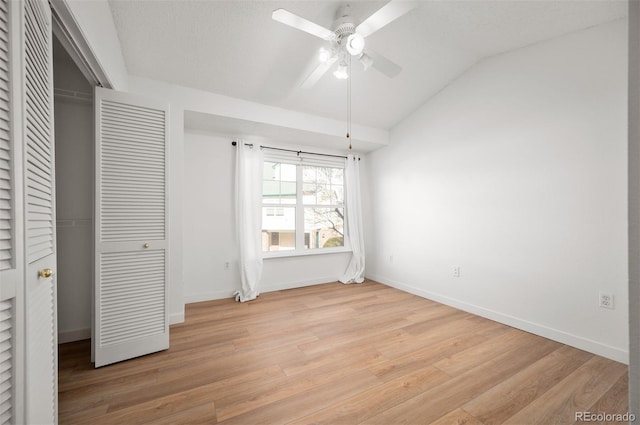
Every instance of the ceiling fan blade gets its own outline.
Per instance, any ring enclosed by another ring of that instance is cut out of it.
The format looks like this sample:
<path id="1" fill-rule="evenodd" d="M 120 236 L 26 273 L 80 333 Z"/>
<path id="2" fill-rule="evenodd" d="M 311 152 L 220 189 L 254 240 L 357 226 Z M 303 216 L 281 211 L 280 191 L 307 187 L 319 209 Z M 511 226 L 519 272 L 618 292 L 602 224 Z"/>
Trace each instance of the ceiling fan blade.
<path id="1" fill-rule="evenodd" d="M 370 16 L 356 27 L 356 31 L 364 37 L 366 37 L 377 31 L 385 26 L 408 12 L 417 6 L 417 2 L 413 1 L 399 0 L 392 0 Z"/>
<path id="2" fill-rule="evenodd" d="M 334 40 L 336 36 L 335 36 L 334 32 L 321 26 L 292 13 L 284 9 L 278 9 L 272 12 L 272 19 L 279 22 L 323 39 L 329 41 Z"/>
<path id="3" fill-rule="evenodd" d="M 334 56 L 327 61 L 318 65 L 307 77 L 302 83 L 301 86 L 304 89 L 308 89 L 314 86 L 319 80 L 332 66 L 336 61 L 338 57 Z"/>
<path id="4" fill-rule="evenodd" d="M 373 68 L 390 78 L 394 78 L 396 76 L 402 71 L 401 67 L 392 61 L 376 52 L 369 49 L 366 52 L 368 56 L 370 56 L 373 62 L 371 67 Z"/>

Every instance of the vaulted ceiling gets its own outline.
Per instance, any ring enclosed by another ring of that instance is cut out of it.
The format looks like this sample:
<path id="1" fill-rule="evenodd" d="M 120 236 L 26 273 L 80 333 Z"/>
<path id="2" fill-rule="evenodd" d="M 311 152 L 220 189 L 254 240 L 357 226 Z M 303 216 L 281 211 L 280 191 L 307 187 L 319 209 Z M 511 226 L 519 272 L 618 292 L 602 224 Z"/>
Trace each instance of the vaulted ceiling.
<path id="1" fill-rule="evenodd" d="M 283 8 L 326 27 L 331 27 L 337 10 L 345 2 L 325 1 L 277 1 L 109 0 L 128 71 L 132 75 L 155 79 L 261 103 L 342 120 L 346 115 L 346 83 L 328 73 L 311 89 L 299 87 L 301 81 L 317 63 L 317 53 L 327 42 L 271 20 L 272 10 Z M 419 1 L 416 8 L 367 38 L 367 44 L 402 67 L 402 72 L 392 80 L 373 69 L 365 71 L 355 62 L 352 74 L 352 114 L 354 122 L 388 130 L 477 62 L 485 58 L 575 31 L 625 17 L 628 3 L 622 0 L 592 1 L 582 0 L 516 1 L 449 1 Z M 352 16 L 358 21 L 363 20 L 387 2 L 383 1 L 352 1 Z"/>

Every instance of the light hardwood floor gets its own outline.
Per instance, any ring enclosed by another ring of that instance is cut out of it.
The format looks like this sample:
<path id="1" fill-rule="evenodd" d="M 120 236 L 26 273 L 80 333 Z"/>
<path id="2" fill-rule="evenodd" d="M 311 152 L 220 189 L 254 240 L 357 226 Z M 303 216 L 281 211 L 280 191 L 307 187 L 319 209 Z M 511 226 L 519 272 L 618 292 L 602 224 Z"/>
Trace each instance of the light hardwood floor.
<path id="1" fill-rule="evenodd" d="M 187 305 L 185 323 L 171 327 L 171 349 L 99 369 L 91 369 L 89 341 L 61 344 L 59 360 L 59 418 L 61 424 L 271 424 L 538 424 L 573 424 L 576 411 L 623 413 L 627 411 L 627 366 L 370 281 L 356 286 L 335 283 L 264 294 L 248 304 L 224 300 Z"/>

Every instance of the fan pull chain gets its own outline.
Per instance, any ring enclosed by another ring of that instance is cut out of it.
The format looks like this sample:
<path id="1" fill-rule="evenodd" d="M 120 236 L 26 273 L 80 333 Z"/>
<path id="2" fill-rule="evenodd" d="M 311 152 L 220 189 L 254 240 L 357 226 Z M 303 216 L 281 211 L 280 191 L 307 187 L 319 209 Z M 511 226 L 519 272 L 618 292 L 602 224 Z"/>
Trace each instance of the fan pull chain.
<path id="1" fill-rule="evenodd" d="M 349 77 L 347 80 L 347 131 L 346 136 L 349 141 L 349 150 L 353 149 L 352 148 L 350 132 L 351 134 L 351 82 L 352 78 L 351 59 L 351 55 L 348 55 L 348 71 Z"/>

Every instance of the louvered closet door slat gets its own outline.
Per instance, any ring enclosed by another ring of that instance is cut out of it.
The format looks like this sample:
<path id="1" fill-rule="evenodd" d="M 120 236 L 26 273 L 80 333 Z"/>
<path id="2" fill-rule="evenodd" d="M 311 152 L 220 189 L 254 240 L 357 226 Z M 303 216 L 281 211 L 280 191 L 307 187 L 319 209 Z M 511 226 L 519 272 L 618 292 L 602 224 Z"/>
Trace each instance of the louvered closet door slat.
<path id="1" fill-rule="evenodd" d="M 26 77 L 27 91 L 27 149 L 26 153 L 27 203 L 27 213 L 29 217 L 27 221 L 27 245 L 34 248 L 28 253 L 28 262 L 32 263 L 54 253 L 53 237 L 43 239 L 34 230 L 41 228 L 49 228 L 53 235 L 53 201 L 50 195 L 52 190 L 52 133 L 50 111 L 50 94 L 51 88 L 50 71 L 45 65 L 50 62 L 43 40 L 51 36 L 46 32 L 51 30 L 41 19 L 40 6 L 37 2 L 30 1 L 26 3 L 27 11 L 33 11 L 27 14 L 27 33 L 26 56 L 33 59 L 26 61 L 27 68 Z"/>
<path id="2" fill-rule="evenodd" d="M 7 242 L 0 247 L 0 271 L 12 268 L 12 259 L 13 209 L 11 171 L 10 159 L 12 158 L 9 121 L 8 116 L 5 118 L 0 118 L 0 128 L 4 131 L 0 131 L 0 157 L 8 159 L 10 161 L 5 161 L 2 168 L 4 172 L 0 173 L 0 185 L 3 189 L 2 194 L 2 199 L 8 201 L 0 203 L 0 229 L 6 230 L 7 234 L 2 239 Z M 0 3 L 0 38 L 3 40 L 9 40 L 8 13 L 7 0 L 2 0 Z M 2 100 L 2 109 L 8 111 L 10 107 L 9 101 L 11 90 L 10 83 L 6 70 L 0 80 L 0 97 Z M 9 70 L 9 59 L 8 46 L 3 42 L 3 47 L 0 51 L 0 69 Z"/>
<path id="3" fill-rule="evenodd" d="M 165 281 L 164 251 L 134 251 L 121 253 L 103 253 L 101 260 L 102 286 L 101 292 L 102 322 L 100 345 L 108 345 L 164 333 L 165 327 L 164 306 L 165 302 L 164 279 Z M 139 277 L 129 281 L 133 269 Z M 122 265 L 125 260 L 129 267 L 124 269 Z M 153 308 L 145 310 L 151 302 Z"/>
<path id="4" fill-rule="evenodd" d="M 13 363 L 12 351 L 13 345 L 13 300 L 0 302 L 0 425 L 8 424 L 12 423 L 12 405 L 13 399 L 12 395 Z"/>
<path id="5" fill-rule="evenodd" d="M 25 248 L 27 267 L 25 287 L 26 295 L 26 358 L 25 373 L 26 377 L 25 418 L 26 423 L 50 423 L 56 421 L 57 401 L 57 354 L 55 277 L 38 278 L 38 271 L 45 269 L 55 269 L 55 188 L 53 122 L 52 28 L 49 4 L 44 0 L 25 0 L 17 3 L 24 6 L 24 92 L 24 144 L 23 158 L 25 237 Z"/>
<path id="6" fill-rule="evenodd" d="M 93 341 L 96 367 L 168 348 L 167 249 L 167 129 L 168 109 L 166 105 L 110 90 L 96 89 L 97 180 L 96 185 L 96 257 L 98 261 L 96 273 L 96 327 Z"/>
<path id="7" fill-rule="evenodd" d="M 122 103 L 102 100 L 102 114 L 120 116 L 122 122 L 103 118 L 101 128 L 102 141 L 101 152 L 101 174 L 103 178 L 101 188 L 101 205 L 105 210 L 114 209 L 125 201 L 131 208 L 121 211 L 117 216 L 104 214 L 101 218 L 102 241 L 161 240 L 165 240 L 165 187 L 149 184 L 143 179 L 135 178 L 143 170 L 156 177 L 153 182 L 165 182 L 165 112 L 146 108 L 123 107 Z M 126 146 L 112 146 L 110 142 L 114 134 L 121 132 L 123 128 L 128 128 L 133 136 L 127 140 L 132 149 L 128 151 Z M 136 133 L 143 133 L 147 135 L 146 143 L 156 148 L 142 153 L 137 146 Z M 110 179 L 123 175 L 130 176 L 126 189 L 116 184 L 112 184 Z M 159 219 L 149 221 L 147 215 L 153 215 Z M 150 122 L 147 126 L 144 117 Z"/>
<path id="8" fill-rule="evenodd" d="M 3 286 L 2 291 L 6 291 L 4 287 L 10 283 L 10 276 L 18 274 L 15 268 L 14 237 L 15 233 L 14 204 L 13 153 L 12 128 L 12 93 L 15 83 L 10 72 L 10 65 L 11 43 L 9 35 L 10 31 L 10 13 L 8 0 L 0 0 L 0 282 Z M 14 331 L 14 299 L 8 299 L 3 295 L 0 304 L 0 425 L 14 423 L 13 410 L 14 391 L 12 383 L 14 378 L 14 361 L 13 357 Z"/>

